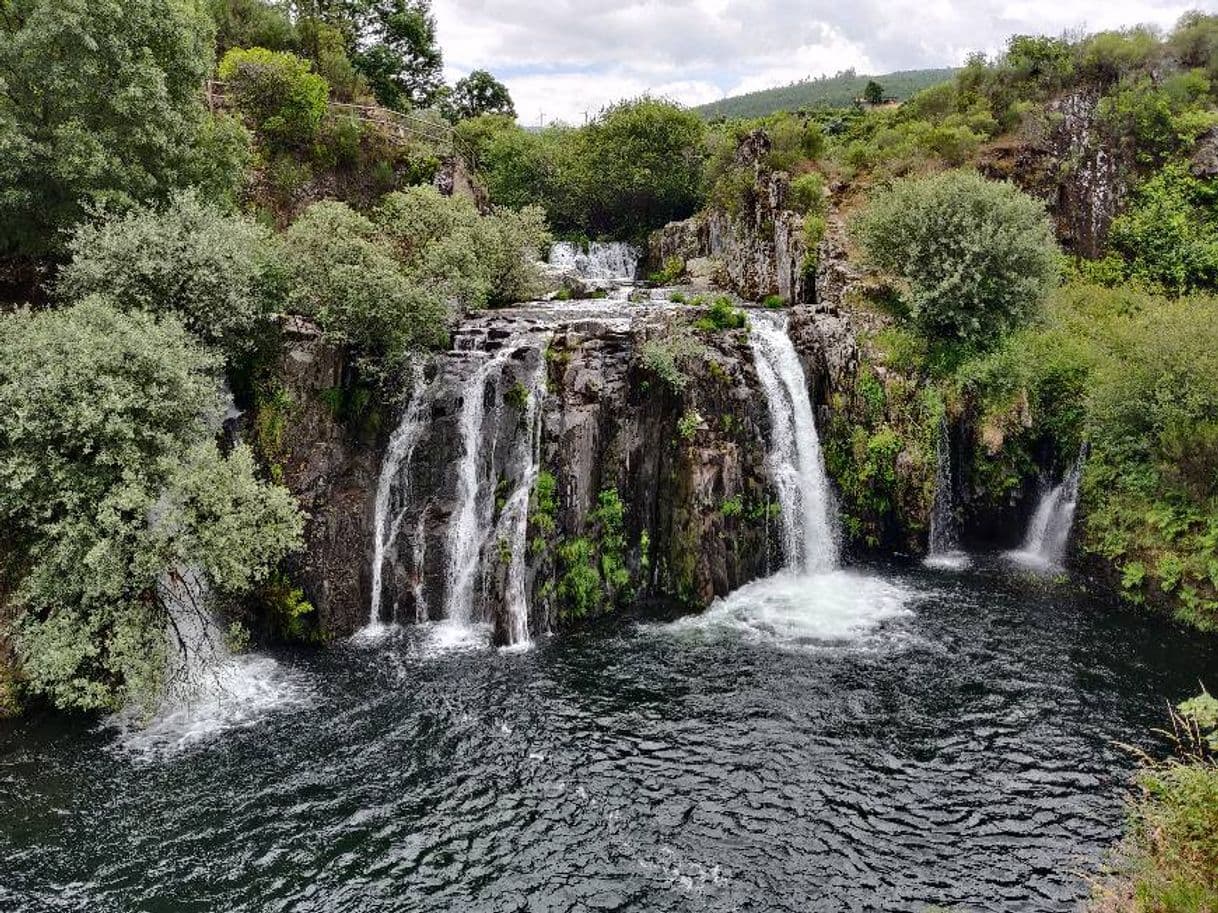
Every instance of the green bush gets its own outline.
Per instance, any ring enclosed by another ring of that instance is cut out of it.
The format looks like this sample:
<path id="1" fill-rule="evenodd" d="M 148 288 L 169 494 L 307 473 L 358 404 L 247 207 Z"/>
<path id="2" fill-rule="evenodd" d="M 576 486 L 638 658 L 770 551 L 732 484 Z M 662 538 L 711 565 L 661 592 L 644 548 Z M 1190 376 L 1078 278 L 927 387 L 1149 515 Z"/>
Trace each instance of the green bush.
<path id="1" fill-rule="evenodd" d="M 1179 715 L 1173 717 L 1177 756 L 1160 761 L 1145 756 L 1135 780 L 1139 791 L 1130 806 L 1128 834 L 1114 855 L 1115 867 L 1096 885 L 1096 908 L 1124 913 L 1207 913 L 1218 908 L 1218 765 L 1212 755 L 1218 718 L 1218 704 L 1207 694 L 1179 706 Z"/>
<path id="2" fill-rule="evenodd" d="M 641 354 L 643 366 L 662 381 L 673 393 L 681 394 L 687 386 L 690 380 L 687 370 L 693 362 L 705 356 L 705 346 L 684 328 L 671 327 L 664 335 L 648 339 L 642 347 Z"/>
<path id="3" fill-rule="evenodd" d="M 388 195 L 372 215 L 380 234 L 392 245 L 396 256 L 417 285 L 443 290 L 445 296 L 468 308 L 511 303 L 536 296 L 539 284 L 537 256 L 552 240 L 541 208 L 529 205 L 520 210 L 500 209 L 482 216 L 472 202 L 464 198 L 443 196 L 431 186 L 421 186 Z"/>
<path id="4" fill-rule="evenodd" d="M 816 216 L 823 216 L 827 208 L 824 179 L 819 173 L 810 172 L 793 179 L 790 185 L 790 206 L 793 210 L 802 214 Z"/>
<path id="5" fill-rule="evenodd" d="M 1109 239 L 1110 247 L 1125 258 L 1115 271 L 1120 279 L 1134 279 L 1173 295 L 1218 288 L 1218 220 L 1213 213 L 1218 197 L 1218 182 L 1195 179 L 1184 166 L 1172 165 L 1165 168 L 1136 190 L 1131 207 L 1113 221 Z"/>
<path id="6" fill-rule="evenodd" d="M 324 78 L 313 72 L 311 63 L 290 53 L 254 47 L 249 49 L 234 48 L 225 54 L 218 66 L 218 77 L 226 83 L 231 99 L 253 129 L 272 143 L 285 147 L 301 147 L 310 145 L 316 135 L 328 103 L 329 87 Z"/>
<path id="7" fill-rule="evenodd" d="M 125 314 L 94 297 L 67 309 L 0 316 L 0 511 L 8 546 L 19 554 L 20 577 L 7 581 L 16 615 L 11 626 L 27 687 L 62 708 L 105 709 L 154 698 L 166 668 L 169 622 L 162 584 L 173 576 L 197 568 L 219 597 L 246 593 L 300 543 L 303 521 L 287 491 L 257 481 L 253 454 L 243 445 L 222 457 L 213 441 L 223 411 L 218 393 L 218 361 L 199 346 L 171 316 L 158 321 L 144 312 Z"/>
<path id="8" fill-rule="evenodd" d="M 71 302 L 95 294 L 105 296 L 121 309 L 138 309 L 154 314 L 175 313 L 202 341 L 220 345 L 231 355 L 248 352 L 254 341 L 254 330 L 277 303 L 276 250 L 269 230 L 244 217 L 227 213 L 205 203 L 195 193 L 183 193 L 162 208 L 143 208 L 78 226 L 67 245 L 73 259 L 61 271 L 57 288 L 60 297 Z"/>
<path id="9" fill-rule="evenodd" d="M 695 326 L 701 330 L 717 331 L 741 329 L 747 325 L 747 318 L 743 311 L 733 306 L 731 300 L 725 296 L 718 296 L 709 308 L 705 316 L 697 321 Z"/>
<path id="10" fill-rule="evenodd" d="M 902 299 L 908 319 L 928 336 L 985 347 L 1028 319 L 1057 280 L 1057 247 L 1043 206 L 1009 184 L 989 181 L 970 171 L 952 171 L 926 178 L 902 180 L 877 195 L 853 225 L 870 264 L 901 279 L 905 284 Z"/>
<path id="11" fill-rule="evenodd" d="M 289 308 L 315 319 L 332 338 L 356 346 L 362 366 L 372 379 L 381 379 L 403 368 L 413 347 L 441 345 L 446 339 L 447 309 L 437 289 L 418 286 L 410 280 L 389 244 L 380 238 L 372 221 L 339 203 L 325 202 L 312 205 L 284 235 Z"/>

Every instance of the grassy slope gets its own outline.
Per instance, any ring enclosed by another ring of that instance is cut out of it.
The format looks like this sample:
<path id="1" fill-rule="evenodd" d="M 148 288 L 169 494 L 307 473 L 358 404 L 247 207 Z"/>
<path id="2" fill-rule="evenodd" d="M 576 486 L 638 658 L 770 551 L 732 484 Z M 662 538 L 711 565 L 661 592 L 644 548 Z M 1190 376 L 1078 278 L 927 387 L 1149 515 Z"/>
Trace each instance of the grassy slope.
<path id="1" fill-rule="evenodd" d="M 951 68 L 903 71 L 879 76 L 855 75 L 843 75 L 812 80 L 724 99 L 698 107 L 696 111 L 706 117 L 749 118 L 765 116 L 780 111 L 789 111 L 804 108 L 824 108 L 847 107 L 860 97 L 869 80 L 874 79 L 884 88 L 886 96 L 902 101 L 923 88 L 951 79 L 957 70 Z"/>

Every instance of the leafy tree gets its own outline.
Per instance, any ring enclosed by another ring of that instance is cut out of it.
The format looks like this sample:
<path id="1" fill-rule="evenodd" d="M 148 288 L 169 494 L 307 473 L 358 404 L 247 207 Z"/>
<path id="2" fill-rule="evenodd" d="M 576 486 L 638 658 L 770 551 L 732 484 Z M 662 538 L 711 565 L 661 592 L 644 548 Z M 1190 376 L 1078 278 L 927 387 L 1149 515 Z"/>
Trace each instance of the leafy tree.
<path id="1" fill-rule="evenodd" d="M 293 51 L 298 49 L 299 37 L 285 7 L 265 0 L 208 0 L 208 7 L 216 28 L 216 50 L 221 56 L 233 48 L 261 47 L 279 51 Z"/>
<path id="2" fill-rule="evenodd" d="M 440 345 L 446 338 L 447 309 L 437 289 L 421 287 L 410 281 L 389 245 L 378 234 L 375 224 L 341 203 L 325 202 L 312 205 L 285 233 L 285 262 L 289 289 L 288 304 L 294 311 L 314 318 L 335 340 L 352 344 L 359 352 L 363 368 L 374 379 L 385 378 L 403 367 L 413 347 Z"/>
<path id="3" fill-rule="evenodd" d="M 456 119 L 459 120 L 487 115 L 500 115 L 515 119 L 516 112 L 511 96 L 506 86 L 485 70 L 476 70 L 457 82 L 450 102 Z"/>
<path id="4" fill-rule="evenodd" d="M 257 48 L 230 50 L 219 63 L 218 76 L 227 84 L 230 96 L 251 127 L 274 143 L 284 146 L 301 146 L 313 141 L 327 106 L 329 87 L 325 80 L 314 72 L 309 62 L 290 53 Z"/>
<path id="5" fill-rule="evenodd" d="M 194 6 L 173 0 L 7 0 L 0 18 L 0 231 L 0 256 L 18 254 L 44 255 L 60 248 L 60 230 L 77 222 L 91 205 L 122 207 L 165 198 L 172 189 L 189 183 L 199 172 L 197 142 L 205 122 L 200 86 L 212 66 L 211 21 Z"/>
<path id="6" fill-rule="evenodd" d="M 431 13 L 429 0 L 345 0 L 343 8 L 353 30 L 350 51 L 354 65 L 366 78 L 380 104 L 393 108 L 427 107 L 434 103 L 443 84 L 441 51 L 436 39 L 434 18 Z"/>
<path id="7" fill-rule="evenodd" d="M 567 160 L 576 214 L 589 234 L 635 238 L 672 220 L 688 217 L 701 203 L 704 124 L 697 115 L 670 102 L 645 97 L 612 106 L 588 127 L 571 135 L 573 154 Z"/>
<path id="8" fill-rule="evenodd" d="M 95 294 L 107 297 L 117 308 L 142 310 L 154 314 L 174 313 L 204 342 L 218 344 L 233 356 L 248 351 L 254 340 L 254 330 L 275 303 L 274 252 L 270 231 L 247 218 L 226 213 L 202 201 L 197 194 L 188 192 L 174 197 L 168 206 L 137 209 L 78 226 L 67 246 L 73 260 L 62 269 L 57 290 L 64 300 L 77 300 Z"/>
<path id="9" fill-rule="evenodd" d="M 868 104 L 875 105 L 879 105 L 883 103 L 885 98 L 883 87 L 877 81 L 871 80 L 866 84 L 863 93 L 863 98 Z"/>
<path id="10" fill-rule="evenodd" d="M 256 480 L 252 455 L 243 446 L 222 457 L 213 441 L 221 413 L 217 359 L 197 344 L 175 320 L 123 312 L 94 297 L 70 308 L 33 314 L 24 311 L 0 319 L 0 512 L 10 547 L 21 555 L 14 578 L 12 632 L 28 686 L 63 708 L 108 709 L 154 696 L 165 673 L 171 617 L 164 595 L 164 582 L 192 567 L 220 597 L 244 594 L 299 542 L 303 523 L 289 493 Z"/>
<path id="11" fill-rule="evenodd" d="M 871 264 L 899 278 L 904 282 L 903 303 L 909 319 L 927 336 L 985 346 L 1028 318 L 1056 281 L 1058 251 L 1043 206 L 1008 183 L 991 182 L 971 171 L 949 171 L 932 177 L 901 180 L 877 195 L 853 226 Z"/>

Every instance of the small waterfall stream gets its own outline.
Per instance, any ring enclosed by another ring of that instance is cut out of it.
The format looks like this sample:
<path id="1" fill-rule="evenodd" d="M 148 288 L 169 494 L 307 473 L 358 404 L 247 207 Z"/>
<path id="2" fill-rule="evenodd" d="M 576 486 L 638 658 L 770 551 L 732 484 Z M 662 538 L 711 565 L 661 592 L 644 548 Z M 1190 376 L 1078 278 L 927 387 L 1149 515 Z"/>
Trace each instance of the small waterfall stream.
<path id="1" fill-rule="evenodd" d="M 784 567 L 788 570 L 808 573 L 828 571 L 837 566 L 839 557 L 838 540 L 831 489 L 825 472 L 818 434 L 803 368 L 787 332 L 787 316 L 752 311 L 749 315 L 750 337 L 756 367 L 766 398 L 772 426 L 768 460 L 780 503 L 784 550 Z"/>
<path id="2" fill-rule="evenodd" d="M 584 278 L 597 281 L 632 281 L 637 277 L 640 258 L 639 250 L 626 242 L 591 242 L 585 251 L 572 242 L 556 242 L 550 249 L 548 260 L 551 267 L 572 271 Z"/>
<path id="3" fill-rule="evenodd" d="M 540 469 L 542 401 L 545 394 L 546 366 L 544 358 L 539 358 L 537 366 L 529 375 L 521 420 L 522 435 L 515 445 L 517 453 L 513 455 L 512 464 L 519 468 L 515 487 L 504 503 L 496 529 L 500 550 L 509 553 L 504 599 L 506 639 L 509 646 L 525 644 L 530 640 L 528 623 L 529 607 L 527 587 L 527 536 L 530 498 Z M 544 349 L 548 336 L 539 343 Z"/>
<path id="4" fill-rule="evenodd" d="M 421 435 L 425 429 L 424 416 L 429 394 L 425 387 L 422 363 L 416 363 L 412 369 L 411 397 L 398 428 L 391 435 L 382 463 L 375 500 L 374 541 L 369 628 L 376 628 L 380 623 L 384 565 L 388 551 L 395 543 L 409 504 L 409 491 L 399 492 L 399 500 L 403 505 L 396 515 L 390 518 L 391 499 L 398 487 L 408 487 L 410 463 Z M 420 531 L 416 531 L 416 556 L 423 543 L 419 541 Z M 416 591 L 416 600 L 422 595 Z"/>
<path id="5" fill-rule="evenodd" d="M 1071 468 L 1057 485 L 1048 488 L 1042 496 L 1032 517 L 1021 548 L 1009 554 L 1013 559 L 1023 563 L 1046 568 L 1059 568 L 1065 558 L 1079 497 L 1079 490 L 1085 458 L 1085 449 L 1080 454 Z"/>
<path id="6" fill-rule="evenodd" d="M 928 556 L 925 563 L 930 567 L 950 569 L 961 569 L 969 565 L 969 558 L 959 547 L 959 524 L 953 475 L 950 430 L 946 417 L 941 420 L 936 449 L 936 481 L 930 523 Z"/>
<path id="7" fill-rule="evenodd" d="M 494 478 L 483 480 L 480 468 L 485 462 L 494 463 L 489 449 L 494 447 L 494 438 L 484 433 L 487 416 L 487 385 L 492 385 L 494 410 L 501 408 L 504 367 L 510 359 L 529 345 L 528 338 L 514 337 L 485 359 L 465 384 L 459 421 L 461 451 L 457 467 L 456 505 L 448 529 L 445 610 L 445 617 L 455 625 L 467 627 L 474 622 L 475 587 L 482 567 L 483 551 L 494 529 Z"/>

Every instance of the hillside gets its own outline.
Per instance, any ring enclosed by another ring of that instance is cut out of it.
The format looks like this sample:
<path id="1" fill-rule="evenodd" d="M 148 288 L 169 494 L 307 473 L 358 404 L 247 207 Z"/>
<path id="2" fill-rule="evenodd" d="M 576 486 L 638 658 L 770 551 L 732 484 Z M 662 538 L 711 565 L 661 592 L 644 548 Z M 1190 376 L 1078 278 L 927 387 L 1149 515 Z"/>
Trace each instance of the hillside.
<path id="1" fill-rule="evenodd" d="M 850 106 L 861 95 L 868 82 L 873 79 L 881 85 L 888 97 L 904 100 L 924 88 L 951 79 L 956 72 L 954 68 L 901 71 L 878 76 L 858 75 L 850 71 L 834 76 L 802 81 L 789 85 L 727 98 L 695 108 L 696 111 L 709 119 L 721 116 L 729 118 L 747 118 L 764 116 L 780 111 L 797 110 L 803 108 L 829 108 Z"/>

